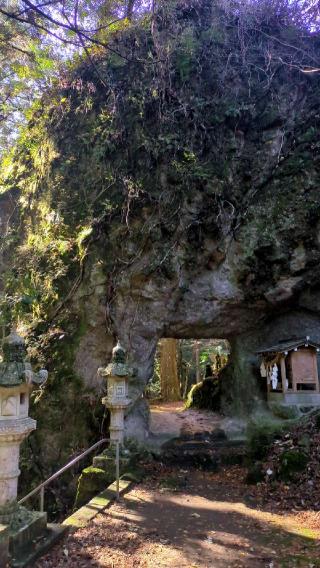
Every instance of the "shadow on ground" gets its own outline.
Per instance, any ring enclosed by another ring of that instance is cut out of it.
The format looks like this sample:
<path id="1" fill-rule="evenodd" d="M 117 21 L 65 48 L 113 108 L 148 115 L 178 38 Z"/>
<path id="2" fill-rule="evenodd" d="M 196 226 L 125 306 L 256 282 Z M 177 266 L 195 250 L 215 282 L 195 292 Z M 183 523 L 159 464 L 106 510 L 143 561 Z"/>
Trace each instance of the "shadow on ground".
<path id="1" fill-rule="evenodd" d="M 305 533 L 288 518 L 266 512 L 255 507 L 254 503 L 249 503 L 241 485 L 235 487 L 227 478 L 217 483 L 213 474 L 196 470 L 184 471 L 177 469 L 168 470 L 164 469 L 127 494 L 124 499 L 99 516 L 90 526 L 69 536 L 62 545 L 37 563 L 37 568 L 83 567 L 81 566 L 125 568 L 148 567 L 188 568 L 267 567 L 272 568 L 304 566 L 320 567 L 318 535 L 310 531 Z"/>

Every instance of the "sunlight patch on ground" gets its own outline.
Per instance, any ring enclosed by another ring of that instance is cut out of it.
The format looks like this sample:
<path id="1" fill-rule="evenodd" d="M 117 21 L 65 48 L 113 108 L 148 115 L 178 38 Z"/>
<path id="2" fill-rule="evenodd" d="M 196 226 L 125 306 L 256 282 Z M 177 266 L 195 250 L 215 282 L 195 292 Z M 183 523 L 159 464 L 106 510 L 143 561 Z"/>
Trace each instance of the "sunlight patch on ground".
<path id="1" fill-rule="evenodd" d="M 272 526 L 277 526 L 290 533 L 316 540 L 320 538 L 320 530 L 314 530 L 306 529 L 295 521 L 292 517 L 288 517 L 251 508 L 240 502 L 210 501 L 203 498 L 199 498 L 202 502 L 204 506 L 198 505 L 196 509 L 200 509 L 226 513 L 236 513 L 261 522 L 270 524 Z M 169 501 L 174 504 L 179 505 L 181 504 L 181 500 L 171 495 Z M 184 503 L 184 507 L 192 509 L 194 508 L 193 503 L 186 500 Z"/>

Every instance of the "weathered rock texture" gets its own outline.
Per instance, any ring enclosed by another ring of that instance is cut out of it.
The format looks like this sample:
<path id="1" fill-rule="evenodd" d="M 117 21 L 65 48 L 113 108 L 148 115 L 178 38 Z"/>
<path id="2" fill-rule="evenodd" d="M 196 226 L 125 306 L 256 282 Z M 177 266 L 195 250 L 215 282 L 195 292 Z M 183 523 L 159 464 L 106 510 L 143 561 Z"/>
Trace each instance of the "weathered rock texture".
<path id="1" fill-rule="evenodd" d="M 145 23 L 113 35 L 112 46 L 123 55 L 98 53 L 94 56 L 99 77 L 89 63 L 77 68 L 45 97 L 19 142 L 12 169 L 2 180 L 6 193 L 19 190 L 20 237 L 15 258 L 15 278 L 7 274 L 7 289 L 13 297 L 13 313 L 34 324 L 35 345 L 51 355 L 51 382 L 43 396 L 44 407 L 49 414 L 52 394 L 70 389 L 85 406 L 87 387 L 99 399 L 101 386 L 95 374 L 98 367 L 107 364 L 116 335 L 128 351 L 137 372 L 129 391 L 134 402 L 126 421 L 128 434 L 143 438 L 147 431 L 147 409 L 141 394 L 151 374 L 157 341 L 160 337 L 193 338 L 223 337 L 231 341 L 233 351 L 226 381 L 225 409 L 250 412 L 261 396 L 256 378 L 255 348 L 276 339 L 306 334 L 320 340 L 320 283 L 319 112 L 320 74 L 302 72 L 320 59 L 320 39 L 290 24 L 286 14 L 258 13 L 240 16 L 204 0 L 161 9 L 153 25 Z"/>
<path id="2" fill-rule="evenodd" d="M 8 259 L 8 243 L 12 238 L 12 232 L 14 224 L 16 220 L 17 204 L 18 192 L 7 192 L 2 195 L 0 193 L 0 290 L 2 293 L 5 289 L 5 284 L 3 281 L 3 276 L 10 262 L 10 256 Z"/>

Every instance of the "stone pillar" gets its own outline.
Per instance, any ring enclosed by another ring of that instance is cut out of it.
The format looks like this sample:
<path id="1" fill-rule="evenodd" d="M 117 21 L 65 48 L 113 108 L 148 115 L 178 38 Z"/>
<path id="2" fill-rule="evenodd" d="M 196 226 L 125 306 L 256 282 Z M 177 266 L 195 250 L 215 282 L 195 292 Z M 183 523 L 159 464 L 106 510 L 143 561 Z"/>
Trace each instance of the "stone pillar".
<path id="1" fill-rule="evenodd" d="M 17 420 L 7 420 L 9 421 L 0 420 L 0 523 L 9 523 L 17 508 L 17 496 L 18 478 L 20 474 L 19 465 L 20 443 L 27 437 L 30 432 L 36 428 L 36 422 L 30 418 L 19 421 Z"/>
<path id="2" fill-rule="evenodd" d="M 125 410 L 132 401 L 128 398 L 128 378 L 133 375 L 133 371 L 126 363 L 126 352 L 118 342 L 112 353 L 112 362 L 105 368 L 101 368 L 97 371 L 101 376 L 107 378 L 107 396 L 101 400 L 110 411 L 110 438 L 113 443 L 119 442 L 122 444 L 124 440 L 124 414 Z"/>
<path id="3" fill-rule="evenodd" d="M 9 530 L 7 526 L 5 525 L 0 524 L 0 565 L 1 567 L 5 567 L 7 566 L 9 551 Z"/>
<path id="4" fill-rule="evenodd" d="M 38 373 L 33 373 L 30 363 L 26 359 L 25 341 L 14 331 L 3 341 L 3 360 L 0 366 L 0 523 L 9 524 L 13 519 L 18 506 L 17 501 L 17 494 L 18 478 L 20 473 L 19 464 L 20 444 L 36 426 L 36 421 L 28 417 L 29 396 L 34 384 L 42 384 L 47 379 L 47 371 L 43 370 Z"/>

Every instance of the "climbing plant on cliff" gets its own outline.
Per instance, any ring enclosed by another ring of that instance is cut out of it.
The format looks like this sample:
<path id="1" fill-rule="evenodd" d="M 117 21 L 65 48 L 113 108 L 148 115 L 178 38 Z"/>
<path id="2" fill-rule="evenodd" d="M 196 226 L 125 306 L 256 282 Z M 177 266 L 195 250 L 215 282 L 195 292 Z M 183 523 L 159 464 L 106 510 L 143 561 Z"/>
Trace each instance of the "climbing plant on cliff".
<path id="1" fill-rule="evenodd" d="M 0 183 L 1 203 L 10 198 L 15 205 L 6 238 L 2 237 L 1 289 L 4 324 L 11 318 L 33 333 L 32 351 L 40 348 L 52 373 L 47 386 L 47 409 L 50 414 L 49 394 L 55 402 L 55 412 L 65 412 L 69 401 L 75 405 L 73 416 L 80 415 L 87 393 L 78 375 L 87 369 L 86 351 L 76 369 L 75 360 L 87 329 L 107 342 L 124 329 L 130 346 L 134 344 L 135 323 L 142 317 L 149 322 L 149 306 L 159 298 L 170 306 L 170 314 L 176 314 L 185 299 L 192 306 L 202 291 L 195 286 L 200 273 L 220 284 L 228 303 L 229 291 L 241 286 L 241 296 L 249 306 L 265 306 L 279 295 L 300 289 L 302 272 L 309 286 L 320 285 L 317 225 L 320 219 L 319 186 L 319 139 L 320 49 L 319 34 L 293 2 L 232 3 L 192 0 L 157 4 L 156 13 L 142 15 L 132 24 L 114 26 L 108 33 L 108 50 L 99 44 L 89 46 L 90 57 L 77 57 L 34 105 L 14 150 L 3 160 Z M 155 325 L 144 333 L 148 338 L 154 333 L 169 337 L 161 312 Z M 205 299 L 207 308 L 218 303 L 212 290 Z M 231 306 L 228 321 L 234 333 L 236 327 Z M 196 335 L 200 336 L 207 323 L 205 314 Z M 306 251 L 302 265 L 295 251 Z M 232 266 L 224 262 L 232 248 Z M 94 353 L 92 368 L 103 357 Z M 231 273 L 226 286 L 224 278 Z M 92 382 L 95 371 L 90 368 Z"/>
<path id="2" fill-rule="evenodd" d="M 139 260 L 140 254 L 152 243 L 149 270 L 169 273 L 183 235 L 191 243 L 190 256 L 185 262 L 194 262 L 193 248 L 200 245 L 204 228 L 209 223 L 212 238 L 234 237 L 249 211 L 251 202 L 279 172 L 293 172 L 299 163 L 308 165 L 312 154 L 317 152 L 317 113 L 311 110 L 317 99 L 318 76 L 313 72 L 319 63 L 318 34 L 307 33 L 303 19 L 295 25 L 291 3 L 270 2 L 239 4 L 239 10 L 225 2 L 200 1 L 160 4 L 156 16 L 151 19 L 142 18 L 139 25 L 109 32 L 109 46 L 118 46 L 121 37 L 121 56 L 111 50 L 107 52 L 97 45 L 90 50 L 94 68 L 89 61 L 81 63 L 59 79 L 56 84 L 35 106 L 28 126 L 21 135 L 16 152 L 4 162 L 2 192 L 18 187 L 21 192 L 20 207 L 25 229 L 23 242 L 18 248 L 16 265 L 7 279 L 13 311 L 21 315 L 31 313 L 35 321 L 53 317 L 73 294 L 82 278 L 88 250 L 105 230 L 109 235 L 111 248 L 105 266 L 111 274 L 107 310 L 109 315 L 117 278 L 121 278 L 124 268 Z M 177 222 L 184 201 L 196 192 L 206 193 L 206 210 L 190 212 L 181 223 Z M 278 128 L 278 139 L 272 160 L 265 162 L 257 135 Z M 292 132 L 290 113 L 298 99 L 311 108 Z M 113 254 L 111 244 L 136 233 L 136 247 L 129 251 L 125 247 Z M 142 231 L 132 220 L 138 210 L 143 211 L 144 222 Z M 224 256 L 218 249 L 204 261 L 215 264 Z M 161 251 L 161 237 L 166 234 L 170 243 L 166 251 Z M 119 225 L 112 238 L 108 229 L 116 218 Z M 276 223 L 281 210 L 281 205 L 272 220 Z M 296 91 L 287 87 L 294 80 Z"/>

